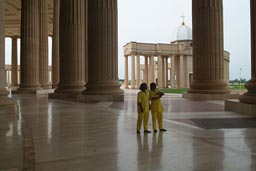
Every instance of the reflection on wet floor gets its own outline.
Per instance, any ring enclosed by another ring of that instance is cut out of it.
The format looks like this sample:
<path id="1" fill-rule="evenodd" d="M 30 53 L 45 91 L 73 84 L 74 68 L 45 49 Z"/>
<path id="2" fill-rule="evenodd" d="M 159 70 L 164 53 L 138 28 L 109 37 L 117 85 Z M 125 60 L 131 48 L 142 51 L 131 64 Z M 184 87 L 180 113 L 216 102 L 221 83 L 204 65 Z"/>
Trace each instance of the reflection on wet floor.
<path id="1" fill-rule="evenodd" d="M 136 92 L 128 91 L 126 94 L 124 102 L 81 103 L 70 101 L 48 99 L 44 97 L 38 98 L 32 95 L 14 95 L 13 98 L 19 105 L 18 115 L 4 115 L 0 116 L 0 146 L 1 150 L 0 161 L 0 171 L 2 170 L 22 167 L 24 146 L 33 154 L 28 162 L 35 162 L 35 169 L 41 171 L 45 170 L 50 171 L 91 170 L 132 171 L 156 170 L 173 171 L 213 171 L 217 170 L 242 171 L 251 171 L 256 170 L 256 131 L 254 125 L 256 121 L 246 116 L 224 111 L 223 103 L 217 101 L 213 102 L 206 101 L 202 102 L 195 102 L 183 99 L 177 95 L 167 95 L 163 98 L 163 102 L 165 110 L 164 115 L 164 127 L 169 131 L 162 133 L 140 134 L 136 135 L 136 122 L 137 118 L 136 107 Z M 151 129 L 151 120 L 148 125 Z"/>

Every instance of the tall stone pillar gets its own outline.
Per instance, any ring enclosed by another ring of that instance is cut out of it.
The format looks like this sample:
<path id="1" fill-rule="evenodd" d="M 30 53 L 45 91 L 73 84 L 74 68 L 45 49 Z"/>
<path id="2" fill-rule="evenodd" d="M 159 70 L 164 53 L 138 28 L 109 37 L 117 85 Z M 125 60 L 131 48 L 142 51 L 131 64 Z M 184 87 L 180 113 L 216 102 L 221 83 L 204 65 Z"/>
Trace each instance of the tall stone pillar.
<path id="1" fill-rule="evenodd" d="M 12 62 L 11 69 L 11 84 L 13 87 L 17 87 L 18 85 L 18 59 L 17 44 L 17 37 L 12 37 L 12 57 L 11 64 Z"/>
<path id="2" fill-rule="evenodd" d="M 148 70 L 149 72 L 148 65 L 148 56 L 144 56 L 145 61 L 144 72 L 144 81 L 143 82 L 147 84 L 149 83 L 149 74 Z"/>
<path id="3" fill-rule="evenodd" d="M 85 0 L 72 0 L 74 1 L 66 0 L 61 0 L 60 7 L 60 36 L 59 38 L 60 42 L 59 46 L 60 50 L 60 81 L 56 90 L 52 97 L 75 97 L 79 94 L 84 90 L 85 80 L 85 67 L 84 69 L 85 61 L 85 35 L 84 37 L 85 31 Z"/>
<path id="4" fill-rule="evenodd" d="M 42 88 L 44 89 L 48 89 L 50 88 L 49 79 L 48 52 L 48 0 L 37 0 L 39 1 L 38 5 L 39 5 L 39 45 L 39 80 Z"/>
<path id="5" fill-rule="evenodd" d="M 149 74 L 149 84 L 153 82 L 155 82 L 155 80 L 154 73 L 155 75 L 154 66 L 155 68 L 154 61 L 154 57 L 152 54 L 149 59 L 149 65 L 150 63 L 149 71 L 150 69 Z"/>
<path id="6" fill-rule="evenodd" d="M 123 92 L 120 88 L 120 85 L 118 81 L 118 39 L 117 0 L 88 0 L 88 65 L 88 82 L 86 86 L 86 90 L 82 93 L 86 96 L 82 97 L 78 97 L 78 100 L 89 101 L 123 101 Z"/>
<path id="7" fill-rule="evenodd" d="M 224 59 L 223 36 L 223 7 L 222 0 L 193 0 L 192 3 L 193 34 L 193 81 L 189 90 L 188 89 L 188 93 L 195 94 L 228 94 L 229 92 L 226 82 L 224 80 Z"/>
<path id="8" fill-rule="evenodd" d="M 6 81 L 5 64 L 5 1 L 0 1 L 0 97 L 2 96 L 6 96 L 8 93 L 5 87 L 6 87 Z"/>
<path id="9" fill-rule="evenodd" d="M 136 84 L 137 88 L 139 88 L 141 83 L 140 72 L 140 55 L 137 55 L 136 58 L 137 62 L 136 60 Z"/>
<path id="10" fill-rule="evenodd" d="M 131 57 L 131 88 L 134 89 L 135 87 L 135 55 L 132 54 Z"/>
<path id="11" fill-rule="evenodd" d="M 5 66 L 5 1 L 1 0 L 0 3 L 0 114 L 6 113 L 10 114 L 10 112 L 13 112 L 14 108 L 13 102 L 7 97 L 8 93 L 8 92 L 5 87 L 6 87 L 6 83 Z"/>
<path id="12" fill-rule="evenodd" d="M 252 104 L 256 104 L 256 2 L 255 0 L 251 0 L 250 2 L 251 14 L 251 79 L 246 83 L 245 87 L 247 88 L 248 92 L 239 97 L 240 102 L 245 103 Z"/>
<path id="13" fill-rule="evenodd" d="M 184 78 L 185 79 L 184 74 L 185 70 L 184 72 L 185 69 L 184 66 L 185 68 L 184 63 L 184 57 L 185 56 L 181 55 L 179 57 L 179 88 L 185 88 Z"/>
<path id="14" fill-rule="evenodd" d="M 162 56 L 158 56 L 158 73 L 157 71 L 158 75 L 158 86 L 159 88 L 163 88 L 163 57 Z"/>
<path id="15" fill-rule="evenodd" d="M 165 87 L 168 88 L 168 57 L 166 57 L 165 60 L 166 61 L 165 64 Z"/>
<path id="16" fill-rule="evenodd" d="M 171 59 L 171 88 L 175 88 L 176 87 L 175 84 L 175 56 L 172 56 Z"/>
<path id="17" fill-rule="evenodd" d="M 124 57 L 125 61 L 125 68 L 124 75 L 125 73 L 124 77 L 125 75 L 124 82 L 124 86 L 127 90 L 128 88 L 128 83 L 129 79 L 128 72 L 128 56 L 125 55 Z"/>
<path id="18" fill-rule="evenodd" d="M 60 0 L 54 0 L 53 20 L 53 28 L 52 45 L 52 87 L 56 89 L 59 82 L 59 73 L 60 75 L 59 68 L 59 20 Z"/>
<path id="19" fill-rule="evenodd" d="M 21 46 L 20 69 L 20 87 L 18 90 L 19 93 L 29 93 L 34 92 L 39 89 L 42 89 L 40 88 L 39 77 L 39 23 L 38 0 L 22 0 L 21 3 L 22 3 L 21 12 Z"/>
<path id="20" fill-rule="evenodd" d="M 163 72 L 162 70 L 163 83 L 162 82 L 163 86 L 164 89 L 166 81 L 165 79 L 166 75 L 165 70 L 166 72 L 166 62 L 165 57 L 162 57 L 162 66 Z"/>

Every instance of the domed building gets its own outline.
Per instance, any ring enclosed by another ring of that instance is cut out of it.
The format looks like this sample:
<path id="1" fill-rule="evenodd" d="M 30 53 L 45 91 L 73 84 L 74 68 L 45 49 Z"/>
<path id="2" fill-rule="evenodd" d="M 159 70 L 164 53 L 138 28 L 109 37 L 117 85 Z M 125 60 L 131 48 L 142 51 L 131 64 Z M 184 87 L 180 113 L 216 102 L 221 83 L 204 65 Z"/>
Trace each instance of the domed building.
<path id="1" fill-rule="evenodd" d="M 172 44 L 172 42 L 183 41 L 192 41 L 192 30 L 189 26 L 185 25 L 185 22 L 181 22 L 183 23 L 178 27 L 176 29 L 173 33 L 172 35 L 171 42 Z"/>
<path id="2" fill-rule="evenodd" d="M 192 40 L 192 29 L 188 26 L 183 21 L 181 25 L 174 31 L 171 37 L 171 40 L 169 44 L 159 43 L 155 44 L 149 43 L 131 42 L 124 45 L 125 69 L 125 80 L 124 84 L 125 88 L 139 88 L 139 86 L 143 81 L 149 84 L 152 82 L 156 82 L 159 88 L 171 87 L 172 88 L 189 88 L 193 78 L 193 63 Z M 230 56 L 229 52 L 224 51 L 224 73 L 225 81 L 229 84 L 229 60 Z M 127 66 L 129 62 L 131 66 Z M 130 73 L 128 67 L 131 68 Z"/>

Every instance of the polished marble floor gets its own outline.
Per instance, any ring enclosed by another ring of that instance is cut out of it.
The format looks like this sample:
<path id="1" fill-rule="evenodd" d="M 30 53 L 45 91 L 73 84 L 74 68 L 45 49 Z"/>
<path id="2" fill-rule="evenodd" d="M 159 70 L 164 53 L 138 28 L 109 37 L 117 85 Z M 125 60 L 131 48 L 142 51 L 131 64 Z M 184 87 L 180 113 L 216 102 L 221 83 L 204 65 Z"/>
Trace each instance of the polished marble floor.
<path id="1" fill-rule="evenodd" d="M 164 117 L 164 127 L 169 131 L 165 132 L 136 135 L 136 122 L 137 118 L 136 107 L 136 91 L 128 90 L 125 95 L 125 102 L 78 103 L 80 102 L 51 99 L 44 97 L 37 97 L 33 95 L 13 95 L 12 99 L 18 103 L 18 114 L 0 115 L 0 170 L 21 170 L 24 166 L 27 170 L 46 171 L 256 171 L 256 121 L 250 117 L 230 112 L 224 111 L 224 101 L 206 101 L 196 102 L 183 99 L 178 95 L 165 95 L 162 100 L 165 108 Z M 215 127 L 206 126 L 214 119 Z M 252 126 L 248 127 L 246 122 L 248 118 Z M 236 125 L 232 124 L 232 120 L 236 119 Z M 151 120 L 148 126 L 152 127 Z"/>

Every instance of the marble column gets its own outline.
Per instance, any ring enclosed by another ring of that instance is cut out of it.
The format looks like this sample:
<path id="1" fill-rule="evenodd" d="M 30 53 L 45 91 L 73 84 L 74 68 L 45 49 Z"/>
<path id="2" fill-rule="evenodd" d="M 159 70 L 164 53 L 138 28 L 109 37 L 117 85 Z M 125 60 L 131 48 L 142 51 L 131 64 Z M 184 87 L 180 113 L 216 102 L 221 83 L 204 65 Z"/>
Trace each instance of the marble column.
<path id="1" fill-rule="evenodd" d="M 135 87 L 135 55 L 132 54 L 131 57 L 131 88 L 134 89 Z"/>
<path id="2" fill-rule="evenodd" d="M 185 80 L 184 74 L 185 70 L 184 72 L 185 68 L 184 63 L 184 57 L 185 56 L 181 55 L 179 57 L 179 88 L 185 88 L 185 82 L 184 78 Z"/>
<path id="3" fill-rule="evenodd" d="M 245 87 L 247 88 L 248 92 L 239 97 L 240 102 L 245 103 L 252 104 L 256 104 L 256 1 L 252 0 L 250 1 L 251 15 L 251 79 L 246 83 Z"/>
<path id="4" fill-rule="evenodd" d="M 13 38 L 12 36 L 12 52 L 11 65 L 12 63 L 11 68 L 11 84 L 13 87 L 17 87 L 18 85 L 18 59 L 17 38 L 15 35 Z"/>
<path id="5" fill-rule="evenodd" d="M 175 88 L 176 87 L 175 84 L 175 56 L 172 56 L 171 59 L 171 88 Z"/>
<path id="6" fill-rule="evenodd" d="M 155 82 L 155 80 L 154 73 L 155 75 L 154 66 L 155 68 L 154 61 L 154 57 L 152 54 L 149 59 L 150 66 L 149 69 L 150 70 L 149 73 L 149 84 L 153 82 Z"/>
<path id="7" fill-rule="evenodd" d="M 74 1 L 66 0 L 61 0 L 60 7 L 60 33 L 59 38 L 60 42 L 59 46 L 60 52 L 60 79 L 58 87 L 55 91 L 54 95 L 51 97 L 76 97 L 76 95 L 81 93 L 84 89 L 85 81 L 85 42 L 84 36 L 85 32 L 85 1 L 83 0 L 72 0 Z"/>
<path id="8" fill-rule="evenodd" d="M 5 87 L 6 87 L 6 81 L 5 64 L 5 1 L 0 1 L 0 99 L 2 95 L 3 96 L 6 96 L 8 93 Z"/>
<path id="9" fill-rule="evenodd" d="M 159 88 L 163 88 L 163 59 L 161 55 L 159 55 L 158 58 L 158 73 L 157 71 L 158 75 L 158 86 Z"/>
<path id="10" fill-rule="evenodd" d="M 166 61 L 165 66 L 165 87 L 168 88 L 168 57 L 166 57 L 165 60 Z"/>
<path id="11" fill-rule="evenodd" d="M 53 28 L 52 45 L 52 85 L 54 89 L 56 89 L 59 82 L 59 73 L 60 75 L 59 68 L 59 22 L 60 4 L 60 0 L 54 0 L 53 20 Z"/>
<path id="12" fill-rule="evenodd" d="M 162 58 L 162 62 L 163 66 L 162 64 L 163 73 L 162 71 L 163 75 L 162 74 L 163 78 L 163 88 L 165 88 L 166 80 L 165 81 L 166 75 L 166 71 L 165 73 L 166 69 L 166 62 L 165 57 Z"/>
<path id="13" fill-rule="evenodd" d="M 7 97 L 8 93 L 7 89 L 6 88 L 6 84 L 5 65 L 5 1 L 1 0 L 0 3 L 0 114 L 10 114 L 14 113 L 14 103 Z"/>
<path id="14" fill-rule="evenodd" d="M 126 55 L 124 56 L 125 62 L 124 60 L 125 64 L 125 68 L 124 75 L 125 73 L 124 77 L 125 75 L 124 82 L 124 86 L 127 90 L 128 88 L 129 77 L 128 70 L 128 58 L 130 58 Z"/>
<path id="15" fill-rule="evenodd" d="M 141 83 L 140 72 L 140 55 L 137 55 L 136 58 L 137 62 L 136 60 L 136 87 L 139 88 Z"/>
<path id="16" fill-rule="evenodd" d="M 223 5 L 222 0 L 193 0 L 192 3 L 193 34 L 193 81 L 189 90 L 188 89 L 188 93 L 195 94 L 227 94 L 230 92 L 224 79 L 224 58 L 223 35 Z"/>
<path id="17" fill-rule="evenodd" d="M 88 82 L 86 86 L 86 90 L 82 93 L 88 97 L 79 99 L 86 101 L 92 99 L 95 101 L 123 101 L 123 92 L 120 88 L 120 85 L 118 81 L 118 25 L 117 0 L 88 0 L 88 65 Z"/>
<path id="18" fill-rule="evenodd" d="M 34 92 L 39 89 L 42 89 L 40 88 L 39 77 L 39 23 L 38 0 L 22 0 L 21 3 L 21 45 L 20 68 L 20 87 L 18 90 L 19 93 L 29 93 Z"/>
<path id="19" fill-rule="evenodd" d="M 149 83 L 149 74 L 148 70 L 149 72 L 148 65 L 148 56 L 144 56 L 145 61 L 144 72 L 144 81 L 143 82 L 147 84 Z"/>
<path id="20" fill-rule="evenodd" d="M 49 82 L 49 73 L 48 54 L 48 0 L 37 0 L 39 1 L 38 5 L 39 5 L 39 45 L 39 81 L 43 89 L 49 89 L 51 88 Z"/>

